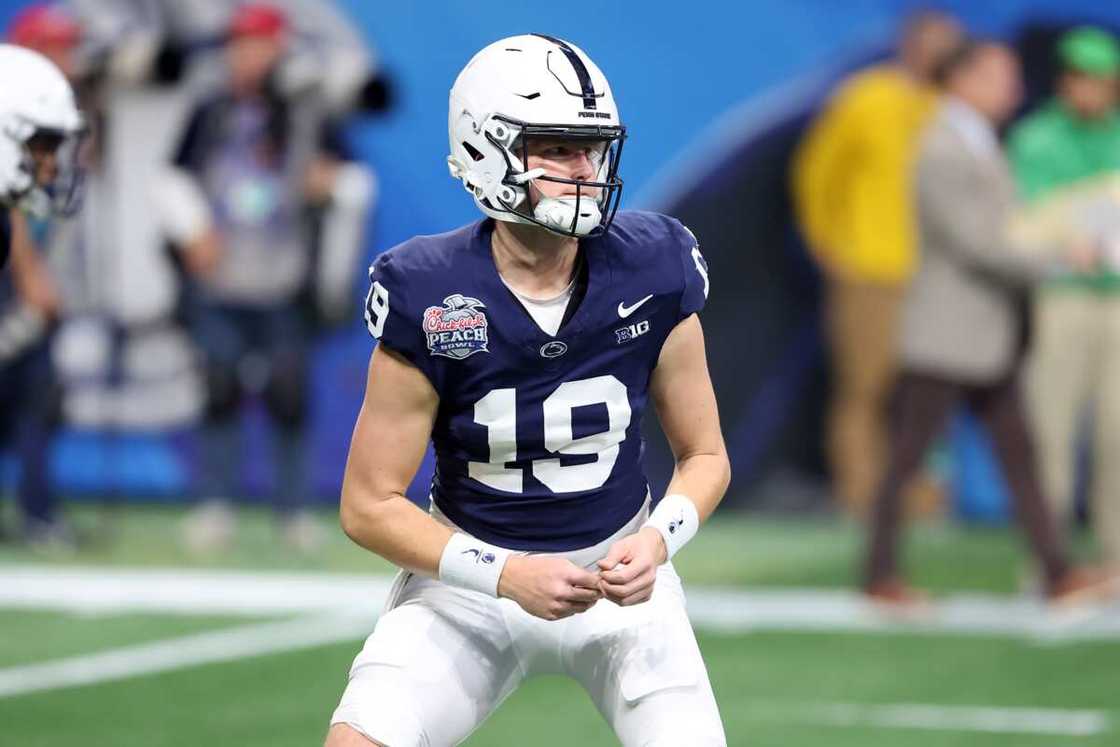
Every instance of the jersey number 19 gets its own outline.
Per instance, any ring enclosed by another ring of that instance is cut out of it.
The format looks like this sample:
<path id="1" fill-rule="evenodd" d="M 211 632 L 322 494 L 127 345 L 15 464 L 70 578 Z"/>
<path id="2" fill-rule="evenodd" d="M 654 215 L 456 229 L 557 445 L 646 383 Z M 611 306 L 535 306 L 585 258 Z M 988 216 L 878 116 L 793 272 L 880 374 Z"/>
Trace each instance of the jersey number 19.
<path id="1" fill-rule="evenodd" d="M 552 453 L 566 455 L 595 455 L 597 460 L 584 464 L 562 465 L 559 458 L 535 459 L 530 466 L 533 476 L 556 494 L 598 489 L 606 482 L 618 457 L 620 445 L 631 422 L 631 410 L 625 385 L 612 375 L 564 382 L 542 402 L 545 446 Z M 516 389 L 500 388 L 491 391 L 475 403 L 474 421 L 488 428 L 489 462 L 469 462 L 469 476 L 494 489 L 512 493 L 522 493 L 524 476 L 522 468 L 505 466 L 517 459 L 516 426 Z M 608 428 L 596 434 L 575 438 L 572 423 L 572 409 L 599 404 L 607 406 Z"/>

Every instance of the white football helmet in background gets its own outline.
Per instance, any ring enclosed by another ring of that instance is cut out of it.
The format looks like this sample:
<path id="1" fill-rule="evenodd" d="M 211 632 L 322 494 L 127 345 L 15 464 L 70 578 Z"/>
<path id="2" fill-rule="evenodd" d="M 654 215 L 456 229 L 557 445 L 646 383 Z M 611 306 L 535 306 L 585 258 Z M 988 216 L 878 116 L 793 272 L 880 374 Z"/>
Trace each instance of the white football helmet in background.
<path id="1" fill-rule="evenodd" d="M 80 186 L 80 171 L 77 167 L 78 142 L 86 126 L 76 106 L 73 90 L 59 69 L 43 55 L 29 49 L 9 44 L 0 44 L 0 200 L 9 205 L 17 205 L 41 217 L 54 212 L 71 212 L 76 205 Z M 42 138 L 45 147 L 55 151 L 58 159 L 58 176 L 48 185 L 37 185 L 35 179 L 35 166 L 29 143 L 34 138 Z"/>
<path id="2" fill-rule="evenodd" d="M 536 225 L 564 236 L 598 235 L 608 229 L 621 197 L 622 181 L 618 177 L 618 166 L 626 131 L 620 120 L 617 106 L 605 76 L 582 50 L 564 41 L 542 34 L 513 36 L 496 42 L 479 51 L 460 73 L 451 89 L 448 126 L 451 154 L 447 160 L 452 177 L 460 179 L 485 214 L 499 220 Z M 546 175 L 541 169 L 526 170 L 525 139 L 533 137 L 582 139 L 601 144 L 603 152 L 594 181 L 579 181 Z M 527 185 L 535 179 L 576 185 L 575 197 L 541 197 L 534 206 L 530 204 Z"/>

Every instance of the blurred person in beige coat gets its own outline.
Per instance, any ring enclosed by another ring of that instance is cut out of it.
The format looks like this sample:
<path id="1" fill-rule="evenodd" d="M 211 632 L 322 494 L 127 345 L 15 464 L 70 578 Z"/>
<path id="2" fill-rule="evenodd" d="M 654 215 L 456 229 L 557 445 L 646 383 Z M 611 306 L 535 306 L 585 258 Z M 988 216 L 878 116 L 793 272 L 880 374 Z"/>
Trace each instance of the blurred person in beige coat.
<path id="1" fill-rule="evenodd" d="M 1006 225 L 1014 204 L 1015 188 L 995 130 L 1012 115 L 1022 96 L 1018 61 L 1009 48 L 994 42 L 966 41 L 947 58 L 937 77 L 947 96 L 939 113 L 924 135 L 919 150 L 916 178 L 920 263 L 903 306 L 900 342 L 902 373 L 897 387 L 890 462 L 874 506 L 866 566 L 865 591 L 874 601 L 911 606 L 923 597 L 903 582 L 897 557 L 902 487 L 920 466 L 925 453 L 957 405 L 967 406 L 988 429 L 1014 503 L 1015 513 L 1041 570 L 1046 598 L 1055 603 L 1067 603 L 1106 590 L 1101 575 L 1071 565 L 1036 475 L 1032 440 L 1025 421 L 1019 384 L 1027 293 L 1032 285 L 1061 271 L 1093 269 L 1097 257 L 1080 247 L 1061 255 L 1021 251 L 1008 243 Z"/>

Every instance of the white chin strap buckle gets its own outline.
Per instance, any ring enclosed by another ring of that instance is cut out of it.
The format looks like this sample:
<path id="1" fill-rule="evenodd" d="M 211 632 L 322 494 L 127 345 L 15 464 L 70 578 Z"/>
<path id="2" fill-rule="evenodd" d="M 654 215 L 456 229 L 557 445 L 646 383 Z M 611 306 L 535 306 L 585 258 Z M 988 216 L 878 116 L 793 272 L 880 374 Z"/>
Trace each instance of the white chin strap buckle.
<path id="1" fill-rule="evenodd" d="M 510 176 L 510 180 L 517 184 L 523 184 L 546 174 L 546 170 L 542 168 L 537 168 L 517 174 L 515 174 Z"/>
<path id="2" fill-rule="evenodd" d="M 574 197 L 542 197 L 534 209 L 534 218 L 549 228 L 564 233 L 573 233 L 579 236 L 584 236 L 588 234 L 601 223 L 602 216 L 596 199 Z"/>

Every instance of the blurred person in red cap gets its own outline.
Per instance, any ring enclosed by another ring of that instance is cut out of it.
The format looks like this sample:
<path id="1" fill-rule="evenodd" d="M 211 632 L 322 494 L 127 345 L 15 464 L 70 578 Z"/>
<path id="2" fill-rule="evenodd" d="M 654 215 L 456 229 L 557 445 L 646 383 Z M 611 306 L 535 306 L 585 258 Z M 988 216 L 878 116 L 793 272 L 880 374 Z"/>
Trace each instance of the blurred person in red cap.
<path id="1" fill-rule="evenodd" d="M 10 42 L 39 52 L 53 62 L 69 80 L 75 80 L 78 72 L 77 50 L 82 38 L 82 28 L 74 17 L 64 8 L 54 3 L 36 3 L 28 6 L 18 13 L 9 27 L 7 35 Z"/>
<path id="2" fill-rule="evenodd" d="M 308 492 L 304 433 L 308 404 L 308 354 L 318 316 L 307 314 L 309 296 L 318 312 L 348 308 L 352 261 L 333 264 L 334 285 L 325 282 L 315 250 L 328 248 L 330 241 L 314 241 L 307 216 L 309 208 L 338 207 L 363 214 L 374 188 L 368 170 L 329 150 L 323 138 L 323 120 L 318 109 L 281 94 L 276 85 L 290 39 L 290 20 L 278 6 L 255 2 L 238 7 L 230 17 L 224 50 L 227 76 L 225 87 L 195 105 L 170 169 L 160 187 L 166 231 L 199 278 L 191 294 L 188 313 L 197 342 L 205 352 L 209 399 L 199 491 L 202 503 L 185 524 L 187 545 L 199 550 L 217 549 L 231 542 L 234 529 L 230 498 L 238 493 L 240 410 L 248 396 L 262 399 L 274 427 L 276 479 L 272 499 L 288 542 L 298 549 L 311 550 L 317 545 L 322 531 L 306 509 Z M 331 238 L 330 220 L 319 226 L 326 239 Z M 357 248 L 359 236 L 351 235 L 348 247 Z"/>
<path id="3" fill-rule="evenodd" d="M 280 38 L 288 32 L 288 20 L 286 14 L 274 5 L 266 3 L 247 3 L 239 6 L 234 12 L 229 25 L 229 35 L 234 38 L 248 37 Z"/>
<path id="4" fill-rule="evenodd" d="M 288 34 L 288 22 L 284 13 L 277 7 L 263 3 L 253 3 L 240 6 L 234 12 L 229 25 L 226 51 L 231 88 L 236 95 L 246 97 L 264 94 L 266 78 L 277 66 L 285 50 Z"/>

